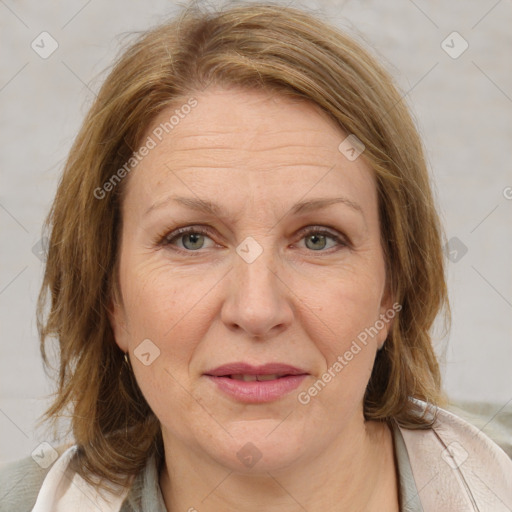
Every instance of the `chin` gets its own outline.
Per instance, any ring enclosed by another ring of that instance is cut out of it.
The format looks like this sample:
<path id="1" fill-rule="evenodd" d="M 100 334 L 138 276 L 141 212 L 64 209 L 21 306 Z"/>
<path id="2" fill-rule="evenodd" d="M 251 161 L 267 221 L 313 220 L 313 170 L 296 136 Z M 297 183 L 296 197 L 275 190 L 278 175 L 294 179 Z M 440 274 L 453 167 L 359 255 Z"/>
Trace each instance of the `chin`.
<path id="1" fill-rule="evenodd" d="M 236 422 L 227 428 L 231 436 L 226 435 L 224 439 L 220 440 L 214 453 L 209 454 L 220 463 L 235 472 L 253 474 L 262 473 L 282 470 L 298 461 L 304 453 L 304 448 L 307 444 L 300 434 L 304 429 L 290 429 L 289 425 L 285 426 L 282 420 L 270 419 L 256 420 Z"/>

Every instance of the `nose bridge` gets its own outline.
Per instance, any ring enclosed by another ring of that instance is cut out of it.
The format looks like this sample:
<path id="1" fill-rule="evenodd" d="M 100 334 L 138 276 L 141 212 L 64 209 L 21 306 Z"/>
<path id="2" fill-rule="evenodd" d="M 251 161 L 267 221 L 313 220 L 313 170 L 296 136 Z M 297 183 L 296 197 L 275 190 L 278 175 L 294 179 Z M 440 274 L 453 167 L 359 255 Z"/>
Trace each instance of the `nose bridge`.
<path id="1" fill-rule="evenodd" d="M 243 294 L 243 296 L 260 295 L 263 300 L 275 299 L 278 292 L 277 287 L 276 276 L 279 263 L 275 248 L 273 244 L 272 236 L 255 235 L 255 237 L 249 236 L 244 239 L 236 249 L 237 257 L 235 260 L 235 279 L 240 288 L 236 291 Z"/>
<path id="2" fill-rule="evenodd" d="M 292 315 L 290 305 L 287 299 L 286 289 L 279 277 L 280 261 L 271 236 L 256 235 L 246 237 L 236 249 L 236 256 L 234 262 L 234 271 L 231 278 L 229 295 L 226 299 L 224 310 L 224 321 L 241 328 L 252 336 L 266 336 L 277 327 L 281 328 L 290 323 Z"/>
<path id="3" fill-rule="evenodd" d="M 275 284 L 274 282 L 279 264 L 275 248 L 271 236 L 260 236 L 256 235 L 256 238 L 249 236 L 244 239 L 238 246 L 236 250 L 238 258 L 235 261 L 235 273 L 239 282 L 249 288 L 259 290 L 261 284 L 262 291 L 271 291 Z"/>

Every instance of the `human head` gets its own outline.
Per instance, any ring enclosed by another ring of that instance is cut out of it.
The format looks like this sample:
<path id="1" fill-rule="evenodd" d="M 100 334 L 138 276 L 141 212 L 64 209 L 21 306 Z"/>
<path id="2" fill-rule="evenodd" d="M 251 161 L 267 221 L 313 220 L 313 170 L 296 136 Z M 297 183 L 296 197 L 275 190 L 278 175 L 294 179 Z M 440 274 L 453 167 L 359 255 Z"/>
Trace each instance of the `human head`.
<path id="1" fill-rule="evenodd" d="M 144 143 L 144 136 L 157 115 L 178 100 L 193 96 L 213 84 L 231 85 L 249 89 L 264 88 L 287 97 L 306 99 L 321 108 L 346 133 L 355 135 L 365 146 L 363 157 L 374 171 L 378 197 L 381 233 L 389 289 L 394 301 L 402 306 L 382 350 L 378 354 L 364 400 L 364 411 L 367 419 L 395 418 L 404 425 L 426 425 L 410 413 L 409 395 L 436 403 L 439 399 L 440 377 L 428 331 L 443 303 L 447 303 L 441 235 L 420 140 L 404 102 L 389 77 L 363 49 L 350 38 L 301 11 L 268 4 L 251 4 L 209 14 L 196 9 L 185 10 L 180 18 L 148 32 L 125 52 L 104 84 L 72 148 L 50 216 L 52 227 L 41 304 L 48 289 L 53 303 L 41 338 L 55 333 L 60 341 L 60 387 L 58 397 L 48 414 L 55 415 L 74 402 L 73 429 L 76 440 L 82 447 L 84 467 L 115 481 L 120 474 L 133 474 L 159 442 L 159 426 L 130 373 L 122 371 L 123 354 L 114 341 L 107 310 L 118 295 L 118 257 L 123 192 L 131 176 L 122 178 L 118 172 Z"/>

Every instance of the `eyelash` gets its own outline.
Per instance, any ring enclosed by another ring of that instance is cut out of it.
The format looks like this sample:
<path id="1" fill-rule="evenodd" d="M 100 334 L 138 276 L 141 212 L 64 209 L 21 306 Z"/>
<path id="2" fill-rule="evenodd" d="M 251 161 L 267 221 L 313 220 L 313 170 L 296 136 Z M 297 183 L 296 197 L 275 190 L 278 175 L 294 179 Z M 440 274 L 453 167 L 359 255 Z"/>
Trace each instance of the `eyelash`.
<path id="1" fill-rule="evenodd" d="M 194 226 L 189 226 L 176 229 L 170 233 L 166 232 L 157 237 L 157 245 L 165 247 L 172 246 L 175 251 L 179 253 L 188 253 L 186 254 L 196 253 L 201 254 L 203 250 L 199 249 L 195 251 L 178 248 L 171 243 L 185 234 L 195 234 L 206 235 L 210 237 L 213 233 L 210 229 L 202 228 L 198 228 Z M 311 251 L 313 254 L 314 252 L 331 254 L 344 247 L 349 247 L 349 243 L 341 237 L 323 228 L 313 227 L 301 229 L 301 240 L 307 236 L 316 235 L 323 235 L 335 241 L 340 247 L 333 247 L 327 250 Z"/>

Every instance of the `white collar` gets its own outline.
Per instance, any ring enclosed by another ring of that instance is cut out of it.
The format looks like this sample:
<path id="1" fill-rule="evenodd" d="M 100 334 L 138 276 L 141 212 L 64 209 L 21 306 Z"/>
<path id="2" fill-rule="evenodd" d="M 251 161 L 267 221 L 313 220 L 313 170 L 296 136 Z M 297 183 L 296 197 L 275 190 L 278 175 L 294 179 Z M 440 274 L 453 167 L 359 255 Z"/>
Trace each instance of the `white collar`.
<path id="1" fill-rule="evenodd" d="M 79 475 L 70 469 L 70 462 L 78 447 L 74 445 L 67 449 L 54 464 L 46 476 L 42 485 L 32 512 L 75 512 L 118 512 L 130 489 L 111 486 L 112 490 L 99 494 L 96 487 L 88 483 Z"/>

